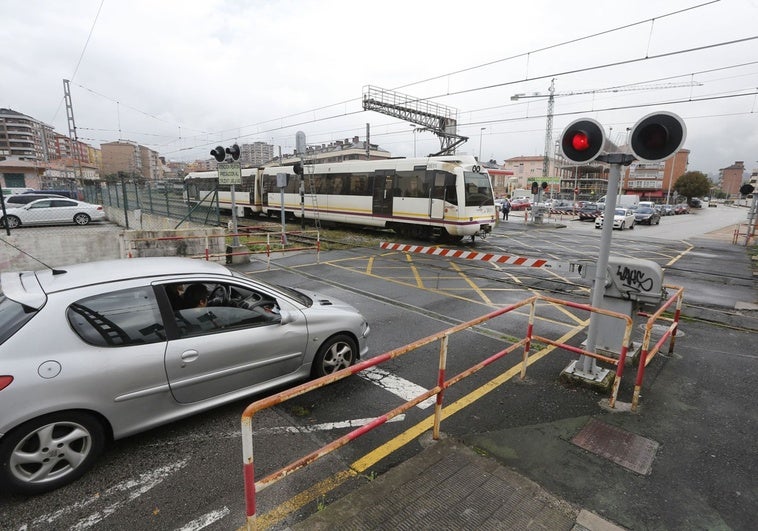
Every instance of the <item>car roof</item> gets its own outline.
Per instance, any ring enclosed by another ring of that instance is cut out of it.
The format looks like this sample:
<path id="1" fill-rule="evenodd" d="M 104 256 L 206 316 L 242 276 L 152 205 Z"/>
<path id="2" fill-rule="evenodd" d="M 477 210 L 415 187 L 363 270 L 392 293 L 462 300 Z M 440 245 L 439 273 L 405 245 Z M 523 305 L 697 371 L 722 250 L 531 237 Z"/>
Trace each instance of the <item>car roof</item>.
<path id="1" fill-rule="evenodd" d="M 168 276 L 177 276 L 197 274 L 211 274 L 232 276 L 231 271 L 221 264 L 204 260 L 178 257 L 148 257 L 142 258 L 120 259 L 90 262 L 37 271 L 35 275 L 45 293 L 51 293 L 88 285 L 113 282 L 133 278 Z"/>

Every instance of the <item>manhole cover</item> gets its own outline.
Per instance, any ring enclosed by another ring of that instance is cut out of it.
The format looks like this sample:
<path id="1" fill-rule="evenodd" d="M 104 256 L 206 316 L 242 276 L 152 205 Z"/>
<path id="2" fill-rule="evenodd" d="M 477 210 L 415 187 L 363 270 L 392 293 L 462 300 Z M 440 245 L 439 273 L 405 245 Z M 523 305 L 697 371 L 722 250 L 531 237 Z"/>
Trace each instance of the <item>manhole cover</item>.
<path id="1" fill-rule="evenodd" d="M 576 445 L 595 454 L 610 460 L 619 465 L 643 475 L 650 474 L 654 457 L 660 444 L 655 441 L 629 432 L 594 419 L 590 420 L 570 441 Z"/>

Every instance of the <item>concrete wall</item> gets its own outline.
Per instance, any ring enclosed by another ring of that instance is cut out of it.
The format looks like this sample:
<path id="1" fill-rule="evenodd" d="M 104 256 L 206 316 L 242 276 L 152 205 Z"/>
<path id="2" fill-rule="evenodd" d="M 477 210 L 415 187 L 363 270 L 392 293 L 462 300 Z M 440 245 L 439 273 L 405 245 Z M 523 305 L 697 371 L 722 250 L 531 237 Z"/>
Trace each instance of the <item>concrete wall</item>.
<path id="1" fill-rule="evenodd" d="M 10 236 L 0 233 L 0 272 L 43 269 L 49 267 L 58 267 L 75 263 L 145 256 L 173 256 L 204 257 L 207 249 L 212 261 L 226 261 L 226 230 L 219 227 L 209 227 L 193 224 L 187 228 L 174 230 L 177 220 L 144 214 L 140 216 L 129 211 L 129 226 L 137 230 L 124 230 L 124 211 L 105 206 L 109 221 L 117 224 L 92 224 L 85 227 L 69 226 L 41 227 L 26 227 L 12 231 Z"/>

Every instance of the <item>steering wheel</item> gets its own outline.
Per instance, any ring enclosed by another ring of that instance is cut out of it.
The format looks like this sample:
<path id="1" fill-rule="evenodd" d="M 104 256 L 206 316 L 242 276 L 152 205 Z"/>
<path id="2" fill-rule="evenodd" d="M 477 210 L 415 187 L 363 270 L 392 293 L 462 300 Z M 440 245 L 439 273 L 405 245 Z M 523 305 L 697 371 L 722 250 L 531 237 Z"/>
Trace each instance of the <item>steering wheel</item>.
<path id="1" fill-rule="evenodd" d="M 229 303 L 230 295 L 226 288 L 222 285 L 219 285 L 215 288 L 214 288 L 208 298 L 208 306 L 225 306 Z"/>
<path id="2" fill-rule="evenodd" d="M 261 309 L 258 311 L 263 311 L 267 313 L 273 313 L 265 309 L 266 305 L 272 308 L 276 307 L 276 302 L 273 300 L 265 298 L 261 295 L 257 293 L 253 293 L 241 302 L 240 306 L 248 310 Z"/>

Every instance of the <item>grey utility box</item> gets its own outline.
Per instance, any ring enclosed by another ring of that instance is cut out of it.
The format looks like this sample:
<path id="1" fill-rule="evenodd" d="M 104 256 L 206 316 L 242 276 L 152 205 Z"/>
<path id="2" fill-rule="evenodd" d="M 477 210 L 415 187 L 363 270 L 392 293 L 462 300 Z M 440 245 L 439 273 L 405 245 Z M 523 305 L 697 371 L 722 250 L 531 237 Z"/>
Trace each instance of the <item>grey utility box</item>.
<path id="1" fill-rule="evenodd" d="M 611 256 L 609 259 L 605 277 L 605 290 L 601 304 L 602 308 L 627 315 L 634 319 L 641 306 L 646 305 L 659 305 L 667 294 L 663 285 L 663 270 L 657 263 L 650 260 Z M 625 321 L 614 317 L 598 315 L 598 331 L 595 348 L 598 353 L 603 353 L 619 358 L 625 327 Z M 581 262 L 578 272 L 582 278 L 594 281 L 597 271 L 596 264 L 591 262 Z M 635 349 L 630 337 L 628 348 L 628 360 L 632 361 L 638 355 L 638 349 Z"/>

